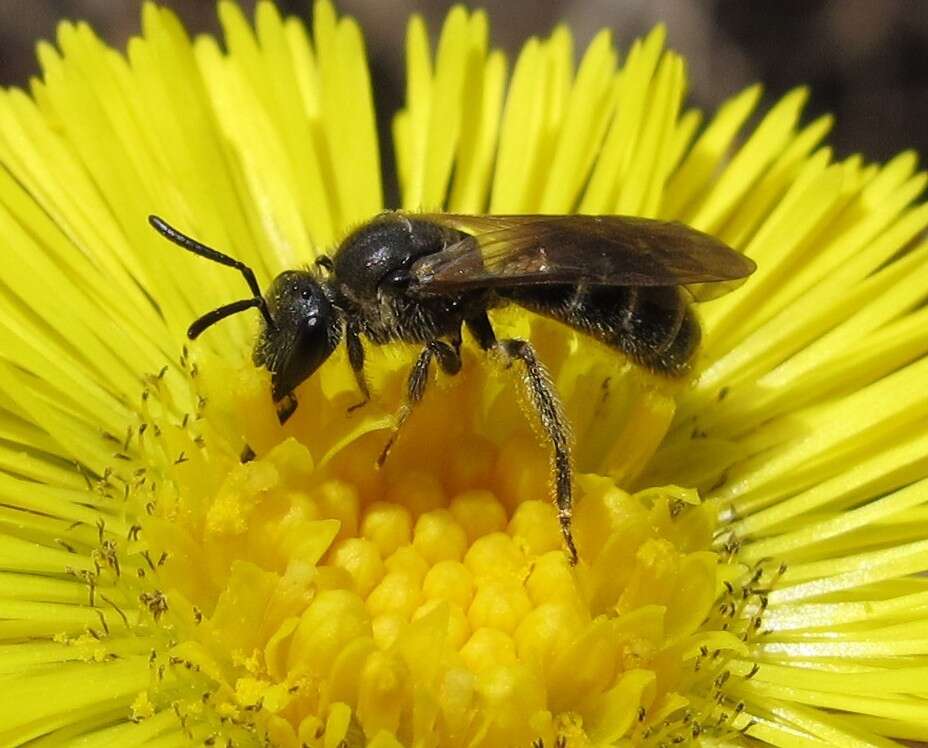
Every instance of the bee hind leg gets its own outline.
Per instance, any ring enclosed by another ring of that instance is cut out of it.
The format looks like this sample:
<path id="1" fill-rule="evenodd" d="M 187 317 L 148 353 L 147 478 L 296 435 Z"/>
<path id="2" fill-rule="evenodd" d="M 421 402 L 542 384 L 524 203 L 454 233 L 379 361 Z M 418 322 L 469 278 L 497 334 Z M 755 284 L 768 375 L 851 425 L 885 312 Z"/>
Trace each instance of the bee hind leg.
<path id="1" fill-rule="evenodd" d="M 547 373 L 537 358 L 534 349 L 529 342 L 519 339 L 499 340 L 498 346 L 509 361 L 518 360 L 524 365 L 525 382 L 532 404 L 554 449 L 555 498 L 562 535 L 570 557 L 571 565 L 576 565 L 578 557 L 571 530 L 572 516 L 572 483 L 569 428 L 559 399 Z"/>
<path id="2" fill-rule="evenodd" d="M 507 368 L 517 359 L 524 365 L 525 381 L 531 402 L 554 449 L 555 498 L 562 535 L 570 557 L 571 565 L 575 565 L 579 559 L 572 535 L 572 479 L 569 429 L 558 397 L 547 373 L 537 358 L 534 349 L 528 341 L 517 339 L 497 340 L 488 316 L 484 314 L 466 321 L 466 326 L 481 348 L 487 351 L 498 350 L 505 356 Z"/>
<path id="3" fill-rule="evenodd" d="M 421 352 L 408 377 L 406 400 L 397 415 L 395 424 L 389 438 L 377 460 L 377 467 L 383 466 L 395 442 L 399 432 L 409 417 L 415 405 L 421 401 L 426 389 L 430 365 L 433 358 L 437 358 L 441 369 L 445 374 L 454 375 L 461 370 L 461 359 L 459 349 L 461 339 L 457 338 L 451 344 L 438 340 L 429 341 Z"/>

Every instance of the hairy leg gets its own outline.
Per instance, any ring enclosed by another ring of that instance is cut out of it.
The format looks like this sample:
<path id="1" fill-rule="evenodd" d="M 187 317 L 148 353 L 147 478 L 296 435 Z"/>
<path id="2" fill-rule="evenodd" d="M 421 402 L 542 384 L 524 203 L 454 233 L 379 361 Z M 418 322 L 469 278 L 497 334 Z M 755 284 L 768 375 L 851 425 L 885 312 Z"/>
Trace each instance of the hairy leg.
<path id="1" fill-rule="evenodd" d="M 395 442 L 400 430 L 407 420 L 416 404 L 421 401 L 427 387 L 430 364 L 433 358 L 437 358 L 442 371 L 449 375 L 456 375 L 461 369 L 461 360 L 459 350 L 460 338 L 456 338 L 451 344 L 439 340 L 430 341 L 421 352 L 408 377 L 406 399 L 399 411 L 392 432 L 377 461 L 378 467 L 382 467 Z"/>
<path id="2" fill-rule="evenodd" d="M 486 314 L 466 321 L 468 329 L 483 350 L 500 350 L 509 362 L 519 361 L 523 364 L 526 384 L 531 401 L 546 434 L 554 450 L 555 498 L 563 538 L 568 550 L 572 564 L 576 564 L 578 556 L 571 532 L 572 512 L 572 479 L 569 429 L 559 399 L 549 378 L 529 342 L 519 339 L 507 339 L 498 341 Z"/>
<path id="3" fill-rule="evenodd" d="M 546 372 L 538 360 L 530 343 L 519 339 L 499 340 L 499 347 L 509 359 L 521 361 L 523 365 L 530 398 L 544 429 L 554 449 L 554 462 L 556 502 L 562 534 L 570 555 L 572 565 L 577 563 L 578 557 L 571 530 L 572 512 L 572 484 L 569 429 L 558 398 Z"/>

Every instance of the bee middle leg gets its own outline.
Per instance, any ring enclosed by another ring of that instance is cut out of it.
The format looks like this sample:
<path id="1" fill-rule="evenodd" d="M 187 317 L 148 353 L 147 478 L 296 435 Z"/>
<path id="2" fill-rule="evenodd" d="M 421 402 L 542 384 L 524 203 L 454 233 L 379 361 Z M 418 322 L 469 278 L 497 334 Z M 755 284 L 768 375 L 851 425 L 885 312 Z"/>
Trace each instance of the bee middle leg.
<path id="1" fill-rule="evenodd" d="M 433 358 L 437 358 L 441 369 L 445 374 L 454 375 L 461 370 L 461 359 L 459 349 L 461 339 L 457 338 L 451 344 L 438 340 L 429 341 L 421 352 L 408 377 L 406 400 L 398 412 L 392 432 L 377 461 L 378 468 L 383 466 L 395 442 L 399 432 L 409 417 L 413 409 L 421 400 L 425 392 L 428 381 L 429 368 Z"/>
<path id="2" fill-rule="evenodd" d="M 485 314 L 465 323 L 483 350 L 499 350 L 505 355 L 508 364 L 519 360 L 524 367 L 525 379 L 530 399 L 545 432 L 554 449 L 555 498 L 562 535 L 573 566 L 578 562 L 578 555 L 572 535 L 572 479 L 569 429 L 558 397 L 547 373 L 537 358 L 534 349 L 528 341 L 517 339 L 497 340 L 488 318 Z"/>
<path id="3" fill-rule="evenodd" d="M 349 362 L 362 397 L 360 401 L 348 407 L 346 412 L 351 413 L 366 404 L 370 399 L 370 391 L 364 371 L 365 356 L 364 349 L 359 332 L 354 325 L 348 324 L 346 331 L 346 344 Z"/>

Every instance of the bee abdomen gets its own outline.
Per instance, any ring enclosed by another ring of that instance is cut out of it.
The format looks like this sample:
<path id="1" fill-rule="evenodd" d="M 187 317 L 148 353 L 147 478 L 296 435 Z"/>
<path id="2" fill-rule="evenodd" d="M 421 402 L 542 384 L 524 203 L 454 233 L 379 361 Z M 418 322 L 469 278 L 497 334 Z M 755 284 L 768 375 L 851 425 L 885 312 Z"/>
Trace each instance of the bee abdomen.
<path id="1" fill-rule="evenodd" d="M 698 321 L 683 292 L 677 287 L 649 287 L 573 286 L 562 283 L 531 287 L 527 286 L 500 291 L 501 296 L 537 313 L 554 319 L 621 351 L 634 362 L 654 372 L 669 376 L 681 376 L 688 372 L 700 341 L 701 334 Z"/>
<path id="2" fill-rule="evenodd" d="M 608 303 L 608 291 L 622 290 L 632 297 L 619 325 L 612 325 L 607 336 L 600 339 L 621 349 L 633 360 L 653 371 L 672 376 L 680 376 L 689 371 L 701 338 L 701 332 L 698 321 L 687 299 L 678 287 L 638 287 L 625 289 L 604 289 L 606 298 L 596 301 L 594 292 L 594 306 L 601 307 Z"/>

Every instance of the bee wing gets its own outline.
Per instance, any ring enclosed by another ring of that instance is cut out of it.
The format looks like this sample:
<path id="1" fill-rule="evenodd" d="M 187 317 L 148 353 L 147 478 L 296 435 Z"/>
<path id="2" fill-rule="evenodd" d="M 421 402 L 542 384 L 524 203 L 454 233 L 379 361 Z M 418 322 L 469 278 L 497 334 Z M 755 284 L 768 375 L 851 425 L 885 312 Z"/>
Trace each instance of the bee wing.
<path id="1" fill-rule="evenodd" d="M 425 294 L 480 288 L 579 282 L 611 286 L 672 286 L 738 280 L 750 275 L 756 267 L 753 262 L 713 237 L 683 224 L 626 216 L 578 216 L 515 215 L 483 216 L 448 214 L 430 214 L 421 217 L 472 235 L 438 253 L 425 256 L 412 266 L 412 290 Z"/>

